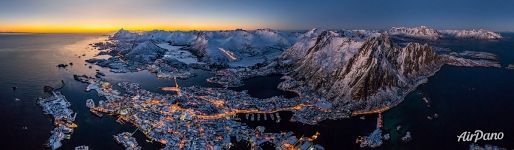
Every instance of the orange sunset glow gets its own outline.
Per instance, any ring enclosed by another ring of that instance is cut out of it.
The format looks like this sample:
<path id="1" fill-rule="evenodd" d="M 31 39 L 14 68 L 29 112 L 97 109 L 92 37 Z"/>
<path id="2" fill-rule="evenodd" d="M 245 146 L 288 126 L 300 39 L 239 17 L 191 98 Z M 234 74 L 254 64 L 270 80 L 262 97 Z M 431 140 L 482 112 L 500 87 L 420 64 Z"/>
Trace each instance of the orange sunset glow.
<path id="1" fill-rule="evenodd" d="M 281 28 L 285 26 L 279 14 L 273 12 L 273 10 L 252 9 L 246 8 L 252 5 L 245 5 L 232 8 L 222 8 L 216 7 L 216 3 L 195 1 L 193 2 L 186 2 L 155 0 L 147 1 L 134 0 L 116 1 L 103 1 L 95 0 L 87 1 L 83 0 L 69 1 L 43 0 L 41 1 L 10 1 L 0 2 L 0 32 L 25 32 L 48 33 L 75 33 L 98 32 L 112 32 L 122 28 L 130 30 L 148 31 L 149 30 L 182 30 L 186 31 L 191 30 L 231 30 L 241 28 L 246 29 L 269 28 Z M 235 10 L 241 10 L 237 13 L 231 12 Z"/>

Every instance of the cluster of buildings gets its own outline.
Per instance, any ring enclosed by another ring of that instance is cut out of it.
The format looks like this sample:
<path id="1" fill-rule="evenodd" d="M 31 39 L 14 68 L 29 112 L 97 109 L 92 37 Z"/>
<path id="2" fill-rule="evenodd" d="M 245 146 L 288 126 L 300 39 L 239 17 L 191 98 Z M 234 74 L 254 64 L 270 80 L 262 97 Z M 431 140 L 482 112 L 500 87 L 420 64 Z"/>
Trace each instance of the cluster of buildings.
<path id="1" fill-rule="evenodd" d="M 52 91 L 52 96 L 45 98 L 39 98 L 38 103 L 42 108 L 44 113 L 53 116 L 55 128 L 51 131 L 51 135 L 48 141 L 47 145 L 52 149 L 56 149 L 62 146 L 61 140 L 66 139 L 70 139 L 74 128 L 78 127 L 74 122 L 76 115 L 69 107 L 71 106 L 70 102 L 58 91 Z"/>
<path id="2" fill-rule="evenodd" d="M 131 123 L 146 135 L 148 139 L 158 142 L 166 146 L 164 149 L 197 149 L 201 148 L 214 149 L 224 149 L 233 146 L 233 140 L 240 141 L 247 141 L 251 147 L 256 148 L 265 143 L 272 143 L 277 148 L 323 149 L 322 147 L 313 143 L 314 138 L 304 137 L 299 139 L 290 132 L 284 133 L 268 133 L 264 132 L 264 127 L 250 128 L 243 123 L 238 121 L 237 114 L 269 113 L 275 113 L 279 111 L 295 111 L 309 105 L 301 103 L 295 99 L 288 99 L 280 97 L 274 97 L 266 99 L 258 99 L 251 97 L 246 92 L 238 92 L 221 88 L 208 88 L 192 86 L 192 87 L 181 88 L 181 95 L 163 95 L 147 91 L 141 88 L 138 84 L 125 82 L 119 83 L 117 85 L 123 93 L 113 89 L 110 83 L 98 80 L 91 80 L 86 90 L 96 90 L 100 96 L 104 96 L 106 101 L 99 101 L 98 105 L 92 104 L 88 104 L 91 110 L 104 113 L 118 117 L 118 121 L 124 123 Z"/>
<path id="3" fill-rule="evenodd" d="M 114 136 L 115 141 L 120 144 L 124 146 L 126 150 L 141 150 L 141 148 L 138 144 L 135 138 L 131 136 L 133 135 L 132 134 L 128 132 L 125 132 L 115 135 Z"/>

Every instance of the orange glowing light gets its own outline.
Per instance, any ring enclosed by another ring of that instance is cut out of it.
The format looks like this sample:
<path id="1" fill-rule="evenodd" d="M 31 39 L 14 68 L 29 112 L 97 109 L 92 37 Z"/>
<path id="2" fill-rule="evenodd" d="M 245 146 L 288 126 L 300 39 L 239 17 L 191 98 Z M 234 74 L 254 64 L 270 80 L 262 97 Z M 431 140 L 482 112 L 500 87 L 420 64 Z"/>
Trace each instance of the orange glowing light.
<path id="1" fill-rule="evenodd" d="M 206 23 L 205 25 L 185 24 L 178 24 L 180 25 L 172 24 L 141 23 L 143 25 L 129 25 L 132 23 L 122 24 L 123 25 L 115 24 L 72 24 L 68 25 L 50 24 L 43 24 L 33 23 L 31 24 L 15 24 L 11 25 L 5 24 L 0 24 L 0 32 L 20 32 L 43 33 L 107 33 L 114 32 L 122 28 L 127 30 L 138 31 L 163 30 L 167 30 L 172 31 L 179 30 L 183 31 L 200 30 L 212 31 L 215 30 L 232 30 L 240 28 L 251 29 L 255 29 L 259 27 L 248 26 L 228 25 L 222 25 L 210 24 Z"/>

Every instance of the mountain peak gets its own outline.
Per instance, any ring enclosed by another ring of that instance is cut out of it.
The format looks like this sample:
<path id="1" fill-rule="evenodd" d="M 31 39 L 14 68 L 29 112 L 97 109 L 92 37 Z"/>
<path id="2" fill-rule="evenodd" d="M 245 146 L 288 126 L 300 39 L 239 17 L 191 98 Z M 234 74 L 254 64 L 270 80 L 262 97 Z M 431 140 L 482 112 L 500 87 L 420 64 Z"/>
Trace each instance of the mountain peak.
<path id="1" fill-rule="evenodd" d="M 387 34 L 381 34 L 377 36 L 368 37 L 365 41 L 360 41 L 352 40 L 348 37 L 336 36 L 327 31 L 319 35 L 313 44 L 307 44 L 297 43 L 294 45 L 303 45 L 302 49 L 292 48 L 287 51 L 286 54 L 298 54 L 305 53 L 304 57 L 300 56 L 293 63 L 292 79 L 300 82 L 299 88 L 305 86 L 333 102 L 338 106 L 353 110 L 359 110 L 377 108 L 387 106 L 401 101 L 405 95 L 423 81 L 423 79 L 435 72 L 442 64 L 433 50 L 426 44 L 411 43 L 405 47 L 401 47 L 395 44 Z M 352 104 L 346 106 L 337 104 Z M 312 41 L 300 41 L 309 43 Z"/>

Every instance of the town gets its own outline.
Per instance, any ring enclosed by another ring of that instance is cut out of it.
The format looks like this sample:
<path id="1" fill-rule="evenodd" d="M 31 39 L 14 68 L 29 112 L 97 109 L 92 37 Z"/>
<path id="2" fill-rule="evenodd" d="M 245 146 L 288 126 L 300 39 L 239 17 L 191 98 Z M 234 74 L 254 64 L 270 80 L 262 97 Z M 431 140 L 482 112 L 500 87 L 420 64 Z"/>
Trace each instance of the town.
<path id="1" fill-rule="evenodd" d="M 307 101 L 302 102 L 298 99 L 289 99 L 281 97 L 274 97 L 266 99 L 253 98 L 244 92 L 238 92 L 222 88 L 186 87 L 173 87 L 178 89 L 176 95 L 163 95 L 144 90 L 136 83 L 121 82 L 115 85 L 98 79 L 85 78 L 79 77 L 86 81 L 90 82 L 85 91 L 96 91 L 100 97 L 97 106 L 93 100 L 87 100 L 86 104 L 94 114 L 101 113 L 116 116 L 119 123 L 130 123 L 146 135 L 148 139 L 163 144 L 166 149 L 194 149 L 199 148 L 218 149 L 229 148 L 233 145 L 232 138 L 239 142 L 246 141 L 252 148 L 256 148 L 266 142 L 271 143 L 278 149 L 300 148 L 305 149 L 311 148 L 318 149 L 324 148 L 313 143 L 316 137 L 305 137 L 297 138 L 292 132 L 272 133 L 265 132 L 265 128 L 261 126 L 253 129 L 238 121 L 237 114 L 272 114 L 274 120 L 280 121 L 280 116 L 273 114 L 281 111 L 296 111 L 309 112 L 305 108 L 318 108 Z M 137 149 L 137 145 L 126 135 L 118 135 L 124 138 L 115 138 L 122 143 L 133 143 L 129 147 Z M 121 90 L 115 90 L 112 86 L 118 86 Z M 257 115 L 256 119 L 260 119 L 260 115 Z"/>

